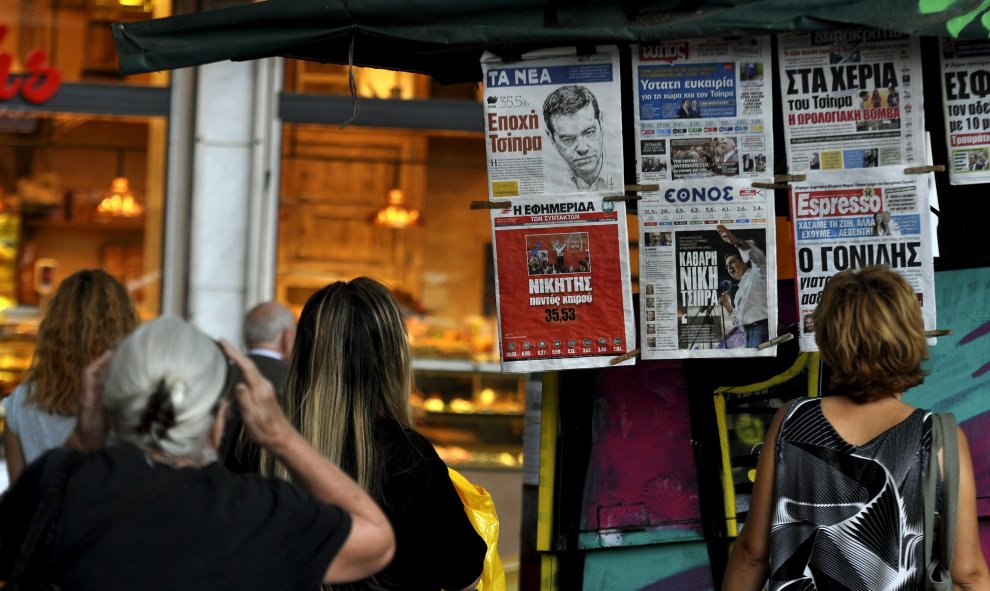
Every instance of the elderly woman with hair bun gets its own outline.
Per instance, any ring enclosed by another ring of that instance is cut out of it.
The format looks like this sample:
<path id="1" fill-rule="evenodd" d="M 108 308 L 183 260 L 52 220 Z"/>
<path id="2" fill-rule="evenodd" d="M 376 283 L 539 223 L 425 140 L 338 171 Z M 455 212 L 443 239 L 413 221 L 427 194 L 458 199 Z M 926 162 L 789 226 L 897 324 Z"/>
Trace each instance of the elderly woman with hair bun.
<path id="1" fill-rule="evenodd" d="M 66 448 L 53 449 L 29 466 L 0 504 L 0 580 L 54 584 L 69 590 L 230 590 L 315 589 L 322 583 L 348 582 L 372 575 L 390 562 L 395 546 L 390 524 L 375 502 L 335 465 L 323 458 L 295 431 L 277 406 L 273 389 L 248 359 L 224 342 L 222 347 L 182 320 L 166 316 L 143 325 L 121 343 L 112 356 L 108 353 L 86 368 L 79 419 Z M 247 433 L 283 464 L 303 492 L 281 480 L 230 473 L 215 460 L 233 379 L 228 356 L 239 366 L 243 381 L 233 387 Z M 57 531 L 55 539 L 35 533 Z M 18 558 L 30 556 L 26 567 Z"/>
<path id="2" fill-rule="evenodd" d="M 35 350 L 29 375 L 4 402 L 7 426 L 4 433 L 8 475 L 11 482 L 16 480 L 25 466 L 47 450 L 63 443 L 74 427 L 78 408 L 82 373 L 86 365 L 114 346 L 138 325 L 138 317 L 128 293 L 123 285 L 103 270 L 94 269 L 76 272 L 63 280 L 48 304 L 39 328 Z"/>
<path id="3" fill-rule="evenodd" d="M 282 398 L 284 407 L 302 434 L 320 453 L 345 470 L 382 506 L 396 533 L 396 557 L 381 574 L 345 588 L 356 590 L 410 590 L 423 591 L 473 589 L 480 577 L 487 548 L 465 515 L 464 506 L 452 484 L 446 467 L 430 443 L 412 428 L 410 403 L 411 373 L 409 345 L 401 310 L 389 289 L 371 278 L 359 277 L 348 282 L 340 281 L 320 289 L 306 302 L 300 317 Z M 295 480 L 282 459 L 262 453 L 262 470 Z"/>
<path id="4" fill-rule="evenodd" d="M 909 405 L 902 401 L 902 392 L 922 382 L 926 372 L 920 365 L 929 356 L 920 308 L 913 289 L 901 275 L 882 266 L 838 273 L 827 284 L 814 315 L 815 337 L 823 359 L 831 371 L 828 397 L 799 399 L 781 408 L 771 424 L 759 458 L 749 514 L 729 560 L 722 587 L 722 591 L 758 591 L 769 580 L 770 591 L 789 589 L 905 591 L 926 589 L 924 475 L 930 462 L 942 460 L 931 454 L 933 413 Z M 958 429 L 959 471 L 955 542 L 950 571 L 953 589 L 988 591 L 990 580 L 979 537 L 974 472 L 965 435 Z"/>

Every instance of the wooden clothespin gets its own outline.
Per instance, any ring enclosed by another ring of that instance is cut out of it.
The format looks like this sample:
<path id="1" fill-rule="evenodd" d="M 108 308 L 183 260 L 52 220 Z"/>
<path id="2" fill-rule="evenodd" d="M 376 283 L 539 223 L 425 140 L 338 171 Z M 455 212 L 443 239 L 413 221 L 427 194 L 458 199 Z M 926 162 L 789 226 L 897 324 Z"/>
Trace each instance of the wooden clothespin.
<path id="1" fill-rule="evenodd" d="M 758 182 L 753 182 L 752 185 L 754 188 L 777 189 L 786 190 L 790 188 L 789 183 L 794 182 L 798 182 L 806 180 L 806 175 L 802 174 L 783 174 L 779 175 L 774 175 L 772 183 Z"/>
<path id="2" fill-rule="evenodd" d="M 489 201 L 472 201 L 470 204 L 470 209 L 499 209 L 511 207 L 511 201 L 499 201 L 495 202 Z"/>
<path id="3" fill-rule="evenodd" d="M 925 331 L 925 337 L 933 337 L 946 336 L 952 334 L 952 329 L 934 329 L 936 330 Z"/>
<path id="4" fill-rule="evenodd" d="M 795 337 L 791 332 L 787 332 L 765 342 L 759 344 L 757 347 L 758 350 L 761 350 L 769 348 L 791 340 Z"/>
<path id="5" fill-rule="evenodd" d="M 932 172 L 941 172 L 945 170 L 945 166 L 940 164 L 938 165 L 932 165 L 909 167 L 905 168 L 904 171 L 905 174 L 920 174 Z"/>
<path id="6" fill-rule="evenodd" d="M 615 365 L 636 357 L 638 356 L 641 350 L 640 348 L 636 348 L 625 353 L 610 360 L 610 365 Z"/>
<path id="7" fill-rule="evenodd" d="M 771 183 L 757 182 L 753 182 L 751 186 L 755 188 L 776 189 L 783 189 L 785 190 L 790 188 L 790 185 L 785 183 Z"/>

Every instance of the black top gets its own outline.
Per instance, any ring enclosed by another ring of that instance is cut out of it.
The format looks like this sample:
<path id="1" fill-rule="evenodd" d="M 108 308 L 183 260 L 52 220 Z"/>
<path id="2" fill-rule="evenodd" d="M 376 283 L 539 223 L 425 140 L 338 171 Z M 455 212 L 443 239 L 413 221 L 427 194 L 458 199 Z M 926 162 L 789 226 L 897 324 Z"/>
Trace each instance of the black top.
<path id="1" fill-rule="evenodd" d="M 487 547 L 484 541 L 476 532 L 465 514 L 464 507 L 449 477 L 447 468 L 432 446 L 423 436 L 392 421 L 381 420 L 376 425 L 376 438 L 387 456 L 387 473 L 384 485 L 384 510 L 392 523 L 397 543 L 394 561 L 376 578 L 389 590 L 423 590 L 464 589 L 481 575 Z M 367 586 L 355 585 L 356 590 Z"/>
<path id="2" fill-rule="evenodd" d="M 248 356 L 255 364 L 261 374 L 273 384 L 276 394 L 282 391 L 288 367 L 285 361 L 273 358 L 268 356 L 256 354 L 249 354 Z"/>
<path id="3" fill-rule="evenodd" d="M 261 448 L 248 435 L 245 430 L 239 408 L 236 402 L 232 400 L 227 413 L 223 440 L 218 451 L 221 461 L 225 467 L 234 472 L 241 473 L 255 473 L 260 471 L 260 458 Z M 280 396 L 283 387 L 288 365 L 284 361 L 262 355 L 252 354 L 248 357 L 253 361 L 262 375 L 273 384 L 276 396 Z"/>
<path id="4" fill-rule="evenodd" d="M 318 502 L 281 480 L 233 474 L 214 462 L 202 468 L 174 468 L 148 461 L 140 450 L 130 445 L 114 445 L 82 458 L 70 474 L 54 550 L 56 569 L 64 565 L 67 556 L 76 557 L 58 580 L 64 590 L 132 591 L 136 589 L 261 591 L 318 589 L 326 570 L 350 533 L 351 517 L 339 508 Z M 61 461 L 66 450 L 57 448 L 30 464 L 0 505 L 0 567 L 5 574 L 44 492 L 39 490 L 40 476 L 47 462 Z"/>
<path id="5" fill-rule="evenodd" d="M 920 409 L 865 444 L 855 446 L 843 439 L 821 410 L 821 398 L 797 400 L 780 425 L 775 451 L 774 508 L 770 538 L 770 589 L 816 589 L 820 591 L 858 589 L 924 589 L 925 564 L 923 481 L 931 455 L 931 413 Z"/>

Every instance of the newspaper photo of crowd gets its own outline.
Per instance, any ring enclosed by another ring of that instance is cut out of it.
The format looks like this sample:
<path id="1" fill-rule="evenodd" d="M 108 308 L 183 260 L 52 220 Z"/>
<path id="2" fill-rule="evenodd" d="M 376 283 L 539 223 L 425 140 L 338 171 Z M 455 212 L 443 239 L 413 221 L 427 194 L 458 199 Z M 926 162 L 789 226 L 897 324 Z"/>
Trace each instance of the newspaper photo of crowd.
<path id="1" fill-rule="evenodd" d="M 527 265 L 528 275 L 538 275 L 572 273 L 585 273 L 590 272 L 590 247 L 588 233 L 584 232 L 571 232 L 573 233 L 530 235 L 526 236 Z"/>

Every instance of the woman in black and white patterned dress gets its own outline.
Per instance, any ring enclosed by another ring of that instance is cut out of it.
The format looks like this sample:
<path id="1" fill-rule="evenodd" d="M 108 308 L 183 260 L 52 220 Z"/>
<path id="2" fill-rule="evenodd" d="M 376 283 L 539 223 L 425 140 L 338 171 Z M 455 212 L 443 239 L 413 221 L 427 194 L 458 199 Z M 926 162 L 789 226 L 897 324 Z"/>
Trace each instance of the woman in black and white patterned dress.
<path id="1" fill-rule="evenodd" d="M 817 344 L 831 372 L 829 397 L 797 400 L 778 411 L 767 435 L 746 523 L 734 547 L 722 586 L 722 591 L 759 590 L 769 580 L 770 591 L 852 590 L 901 591 L 924 589 L 924 508 L 922 488 L 930 456 L 932 413 L 906 404 L 900 399 L 903 391 L 922 382 L 925 373 L 919 365 L 928 355 L 920 310 L 913 290 L 899 274 L 882 267 L 869 267 L 859 271 L 838 273 L 827 285 L 814 317 Z M 950 573 L 956 589 L 990 589 L 990 575 L 980 547 L 973 468 L 965 436 L 959 429 L 960 478 L 956 538 Z"/>

